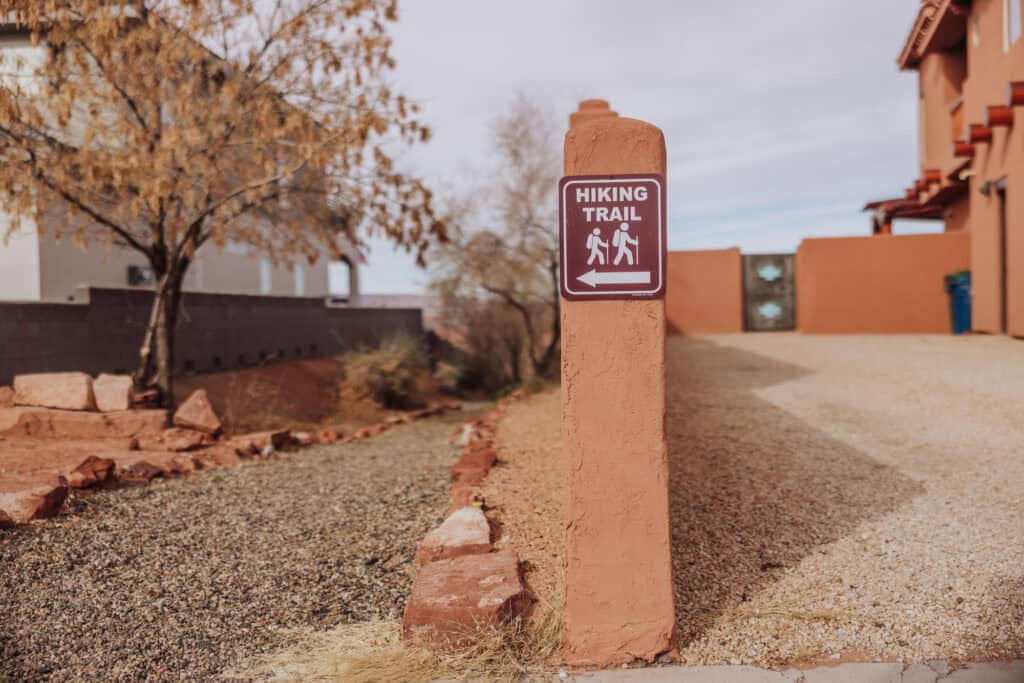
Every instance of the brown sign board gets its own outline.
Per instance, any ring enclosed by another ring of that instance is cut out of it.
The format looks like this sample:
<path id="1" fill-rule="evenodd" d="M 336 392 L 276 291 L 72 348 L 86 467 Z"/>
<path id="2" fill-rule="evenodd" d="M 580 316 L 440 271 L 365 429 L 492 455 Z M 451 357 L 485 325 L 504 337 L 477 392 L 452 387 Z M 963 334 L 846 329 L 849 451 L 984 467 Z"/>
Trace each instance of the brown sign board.
<path id="1" fill-rule="evenodd" d="M 566 176 L 559 183 L 560 288 L 562 296 L 568 300 L 641 299 L 663 298 L 665 290 L 666 244 L 666 203 L 663 177 L 654 173 L 599 176 Z"/>

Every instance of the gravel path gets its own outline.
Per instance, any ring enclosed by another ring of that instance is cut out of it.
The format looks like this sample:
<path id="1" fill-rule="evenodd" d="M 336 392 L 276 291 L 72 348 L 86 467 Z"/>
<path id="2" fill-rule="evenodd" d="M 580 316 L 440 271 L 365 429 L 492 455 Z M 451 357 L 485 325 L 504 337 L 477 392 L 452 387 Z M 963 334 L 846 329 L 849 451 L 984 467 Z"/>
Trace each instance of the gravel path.
<path id="1" fill-rule="evenodd" d="M 669 340 L 669 413 L 675 570 L 682 654 L 686 663 L 775 665 L 843 660 L 920 662 L 932 659 L 971 660 L 1010 659 L 1024 657 L 1024 419 L 1024 342 L 986 337 L 815 337 L 773 334 Z"/>
<path id="2" fill-rule="evenodd" d="M 448 503 L 448 468 L 458 452 L 447 440 L 452 428 L 473 413 L 458 412 L 396 428 L 366 442 L 313 448 L 228 470 L 205 472 L 189 478 L 157 482 L 147 487 L 104 492 L 72 503 L 73 514 L 14 531 L 0 531 L 0 681 L 209 680 L 256 653 L 270 651 L 286 642 L 291 628 L 329 628 L 338 624 L 399 615 L 411 582 L 412 558 L 421 536 L 442 520 Z"/>
<path id="3" fill-rule="evenodd" d="M 491 516 L 499 521 L 502 533 L 496 545 L 513 548 L 526 563 L 526 581 L 541 604 L 533 616 L 540 617 L 552 610 L 560 612 L 562 596 L 565 485 L 567 475 L 561 455 L 560 414 L 560 391 L 555 388 L 525 400 L 511 403 L 505 417 L 500 421 L 496 437 L 499 460 L 483 483 L 482 492 Z"/>
<path id="4" fill-rule="evenodd" d="M 672 521 L 680 652 L 686 664 L 752 664 L 769 667 L 830 665 L 840 661 L 978 661 L 1024 658 L 1024 346 L 1024 342 L 984 337 L 818 337 L 766 334 L 670 339 L 668 349 Z M 536 567 L 527 578 L 551 602 L 561 602 L 561 502 L 565 496 L 557 391 L 513 405 L 499 430 L 500 462 L 485 484 L 488 503 L 498 506 L 508 542 Z"/>

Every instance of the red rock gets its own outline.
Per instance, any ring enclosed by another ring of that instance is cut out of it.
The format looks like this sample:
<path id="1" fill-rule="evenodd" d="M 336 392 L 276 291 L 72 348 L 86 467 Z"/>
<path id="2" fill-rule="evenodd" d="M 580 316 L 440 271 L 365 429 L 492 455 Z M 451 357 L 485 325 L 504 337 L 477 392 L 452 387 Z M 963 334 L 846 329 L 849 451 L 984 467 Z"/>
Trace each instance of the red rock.
<path id="1" fill-rule="evenodd" d="M 385 423 L 378 423 L 373 425 L 359 429 L 352 436 L 352 440 L 360 440 L 374 437 L 390 429 L 392 425 Z"/>
<path id="2" fill-rule="evenodd" d="M 14 396 L 15 396 L 13 388 L 8 386 L 0 386 L 0 408 L 7 408 L 14 407 Z"/>
<path id="3" fill-rule="evenodd" d="M 497 452 L 492 442 L 488 441 L 475 441 L 467 447 L 463 449 L 461 460 L 466 463 L 471 463 L 477 466 L 489 468 L 493 466 L 497 459 Z"/>
<path id="4" fill-rule="evenodd" d="M 15 376 L 13 384 L 16 405 L 52 408 L 70 410 L 95 410 L 96 406 L 93 390 L 92 378 L 88 374 L 77 372 L 46 373 L 19 375 Z"/>
<path id="5" fill-rule="evenodd" d="M 498 422 L 504 417 L 505 411 L 499 407 L 482 416 L 482 421 L 486 424 L 493 425 Z"/>
<path id="6" fill-rule="evenodd" d="M 4 517 L 3 524 L 9 525 L 26 523 L 33 519 L 49 517 L 58 514 L 69 492 L 66 480 L 62 477 L 47 476 L 42 479 L 25 481 L 21 488 L 16 485 L 8 490 L 0 492 L 0 514 Z"/>
<path id="7" fill-rule="evenodd" d="M 173 473 L 178 474 L 184 474 L 194 472 L 198 468 L 193 458 L 187 454 L 176 454 L 173 458 L 171 464 Z"/>
<path id="8" fill-rule="evenodd" d="M 476 489 L 476 484 L 466 481 L 457 481 L 451 485 L 450 496 L 451 500 L 449 512 L 453 512 L 458 509 L 472 505 L 477 500 Z"/>
<path id="9" fill-rule="evenodd" d="M 118 471 L 118 479 L 126 483 L 148 483 L 157 477 L 163 476 L 167 473 L 164 469 L 153 463 L 146 460 L 140 460 L 124 466 Z"/>
<path id="10" fill-rule="evenodd" d="M 219 445 L 210 448 L 195 452 L 193 455 L 193 460 L 200 468 L 219 467 L 234 467 L 241 463 L 241 459 L 234 448 L 226 445 Z"/>
<path id="11" fill-rule="evenodd" d="M 227 445 L 233 447 L 239 455 L 245 456 L 268 455 L 275 450 L 286 447 L 292 440 L 290 429 L 271 431 L 235 436 L 228 440 Z"/>
<path id="12" fill-rule="evenodd" d="M 129 410 L 132 406 L 133 385 L 132 378 L 126 375 L 117 375 L 101 374 L 93 382 L 93 391 L 97 408 L 102 412 L 111 412 Z"/>
<path id="13" fill-rule="evenodd" d="M 57 439 L 99 439 L 128 438 L 161 432 L 166 425 L 166 413 L 161 410 L 133 410 L 110 413 L 93 413 L 32 407 L 0 408 L 0 436 Z"/>
<path id="14" fill-rule="evenodd" d="M 112 459 L 98 457 L 94 455 L 90 455 L 67 475 L 68 487 L 75 489 L 88 488 L 108 481 L 114 473 L 115 463 Z"/>
<path id="15" fill-rule="evenodd" d="M 342 434 L 332 429 L 321 429 L 316 434 L 316 441 L 321 444 L 331 444 L 337 442 L 342 438 Z"/>
<path id="16" fill-rule="evenodd" d="M 476 631 L 482 627 L 495 627 L 517 616 L 525 616 L 532 601 L 523 584 L 517 556 L 509 550 L 503 552 L 465 556 L 432 562 L 420 568 L 406 606 L 403 622 L 403 636 L 408 640 L 441 649 L 455 649 L 474 643 Z"/>
<path id="17" fill-rule="evenodd" d="M 138 446 L 141 450 L 150 451 L 167 451 L 180 452 L 189 451 L 213 445 L 216 441 L 212 436 L 204 432 L 187 429 L 172 427 L 157 435 L 142 436 L 138 441 Z"/>
<path id="18" fill-rule="evenodd" d="M 222 424 L 213 409 L 205 389 L 196 389 L 177 410 L 174 416 L 173 423 L 177 426 L 204 432 L 213 435 L 219 434 L 222 428 Z"/>
<path id="19" fill-rule="evenodd" d="M 473 554 L 487 553 L 491 550 L 490 527 L 486 518 L 479 508 L 468 506 L 459 509 L 450 514 L 440 526 L 430 532 L 420 544 L 416 554 L 417 564 L 422 565 L 430 562 Z"/>
<path id="20" fill-rule="evenodd" d="M 157 476 L 165 476 L 189 473 L 194 471 L 196 467 L 190 454 L 175 452 L 144 452 L 136 456 L 121 459 L 122 472 L 129 471 L 129 477 L 133 474 L 138 475 L 138 479 L 153 478 Z"/>
<path id="21" fill-rule="evenodd" d="M 462 481 L 478 483 L 488 474 L 497 457 L 497 453 L 493 447 L 479 445 L 465 450 L 459 460 L 451 467 L 450 472 L 453 481 Z"/>

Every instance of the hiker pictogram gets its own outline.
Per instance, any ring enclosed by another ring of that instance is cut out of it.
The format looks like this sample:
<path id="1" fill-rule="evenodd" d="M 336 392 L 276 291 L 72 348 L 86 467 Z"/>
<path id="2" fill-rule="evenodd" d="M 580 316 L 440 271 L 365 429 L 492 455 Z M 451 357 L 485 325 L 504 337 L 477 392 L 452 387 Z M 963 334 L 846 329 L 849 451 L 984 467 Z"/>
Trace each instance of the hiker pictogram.
<path id="1" fill-rule="evenodd" d="M 599 228 L 594 228 L 592 232 L 587 238 L 586 247 L 591 251 L 587 260 L 587 265 L 591 265 L 596 259 L 599 264 L 604 265 L 607 261 L 607 251 L 609 247 L 608 243 L 602 240 L 600 236 L 601 232 Z"/>
<path id="2" fill-rule="evenodd" d="M 637 247 L 637 255 L 639 252 L 639 242 L 637 238 L 630 237 L 629 232 L 629 223 L 623 222 L 615 233 L 612 242 L 618 249 L 614 261 L 614 265 L 619 265 L 624 256 L 628 265 L 634 265 L 635 261 L 634 257 L 634 253 L 630 245 Z"/>

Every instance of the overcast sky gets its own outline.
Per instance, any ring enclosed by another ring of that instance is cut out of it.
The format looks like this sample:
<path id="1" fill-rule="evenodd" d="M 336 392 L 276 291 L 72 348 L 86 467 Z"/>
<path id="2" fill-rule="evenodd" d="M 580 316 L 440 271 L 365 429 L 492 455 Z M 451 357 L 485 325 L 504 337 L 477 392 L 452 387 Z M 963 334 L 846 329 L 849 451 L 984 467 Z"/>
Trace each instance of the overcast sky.
<path id="1" fill-rule="evenodd" d="M 397 87 L 420 103 L 434 136 L 430 144 L 409 154 L 402 160 L 434 186 L 444 186 L 467 168 L 485 165 L 489 125 L 516 91 L 526 91 L 566 118 L 581 98 L 605 97 L 621 115 L 648 120 L 664 129 L 668 153 L 668 237 L 670 250 L 739 246 L 746 252 L 794 251 L 801 237 L 868 234 L 869 218 L 859 210 L 867 200 L 898 195 L 917 177 L 916 77 L 898 70 L 895 62 L 920 0 L 635 0 L 400 0 L 400 21 L 394 32 Z M 409 258 L 375 242 L 362 280 L 365 293 L 421 292 L 426 279 Z M 933 224 L 896 223 L 896 232 L 936 228 Z"/>

